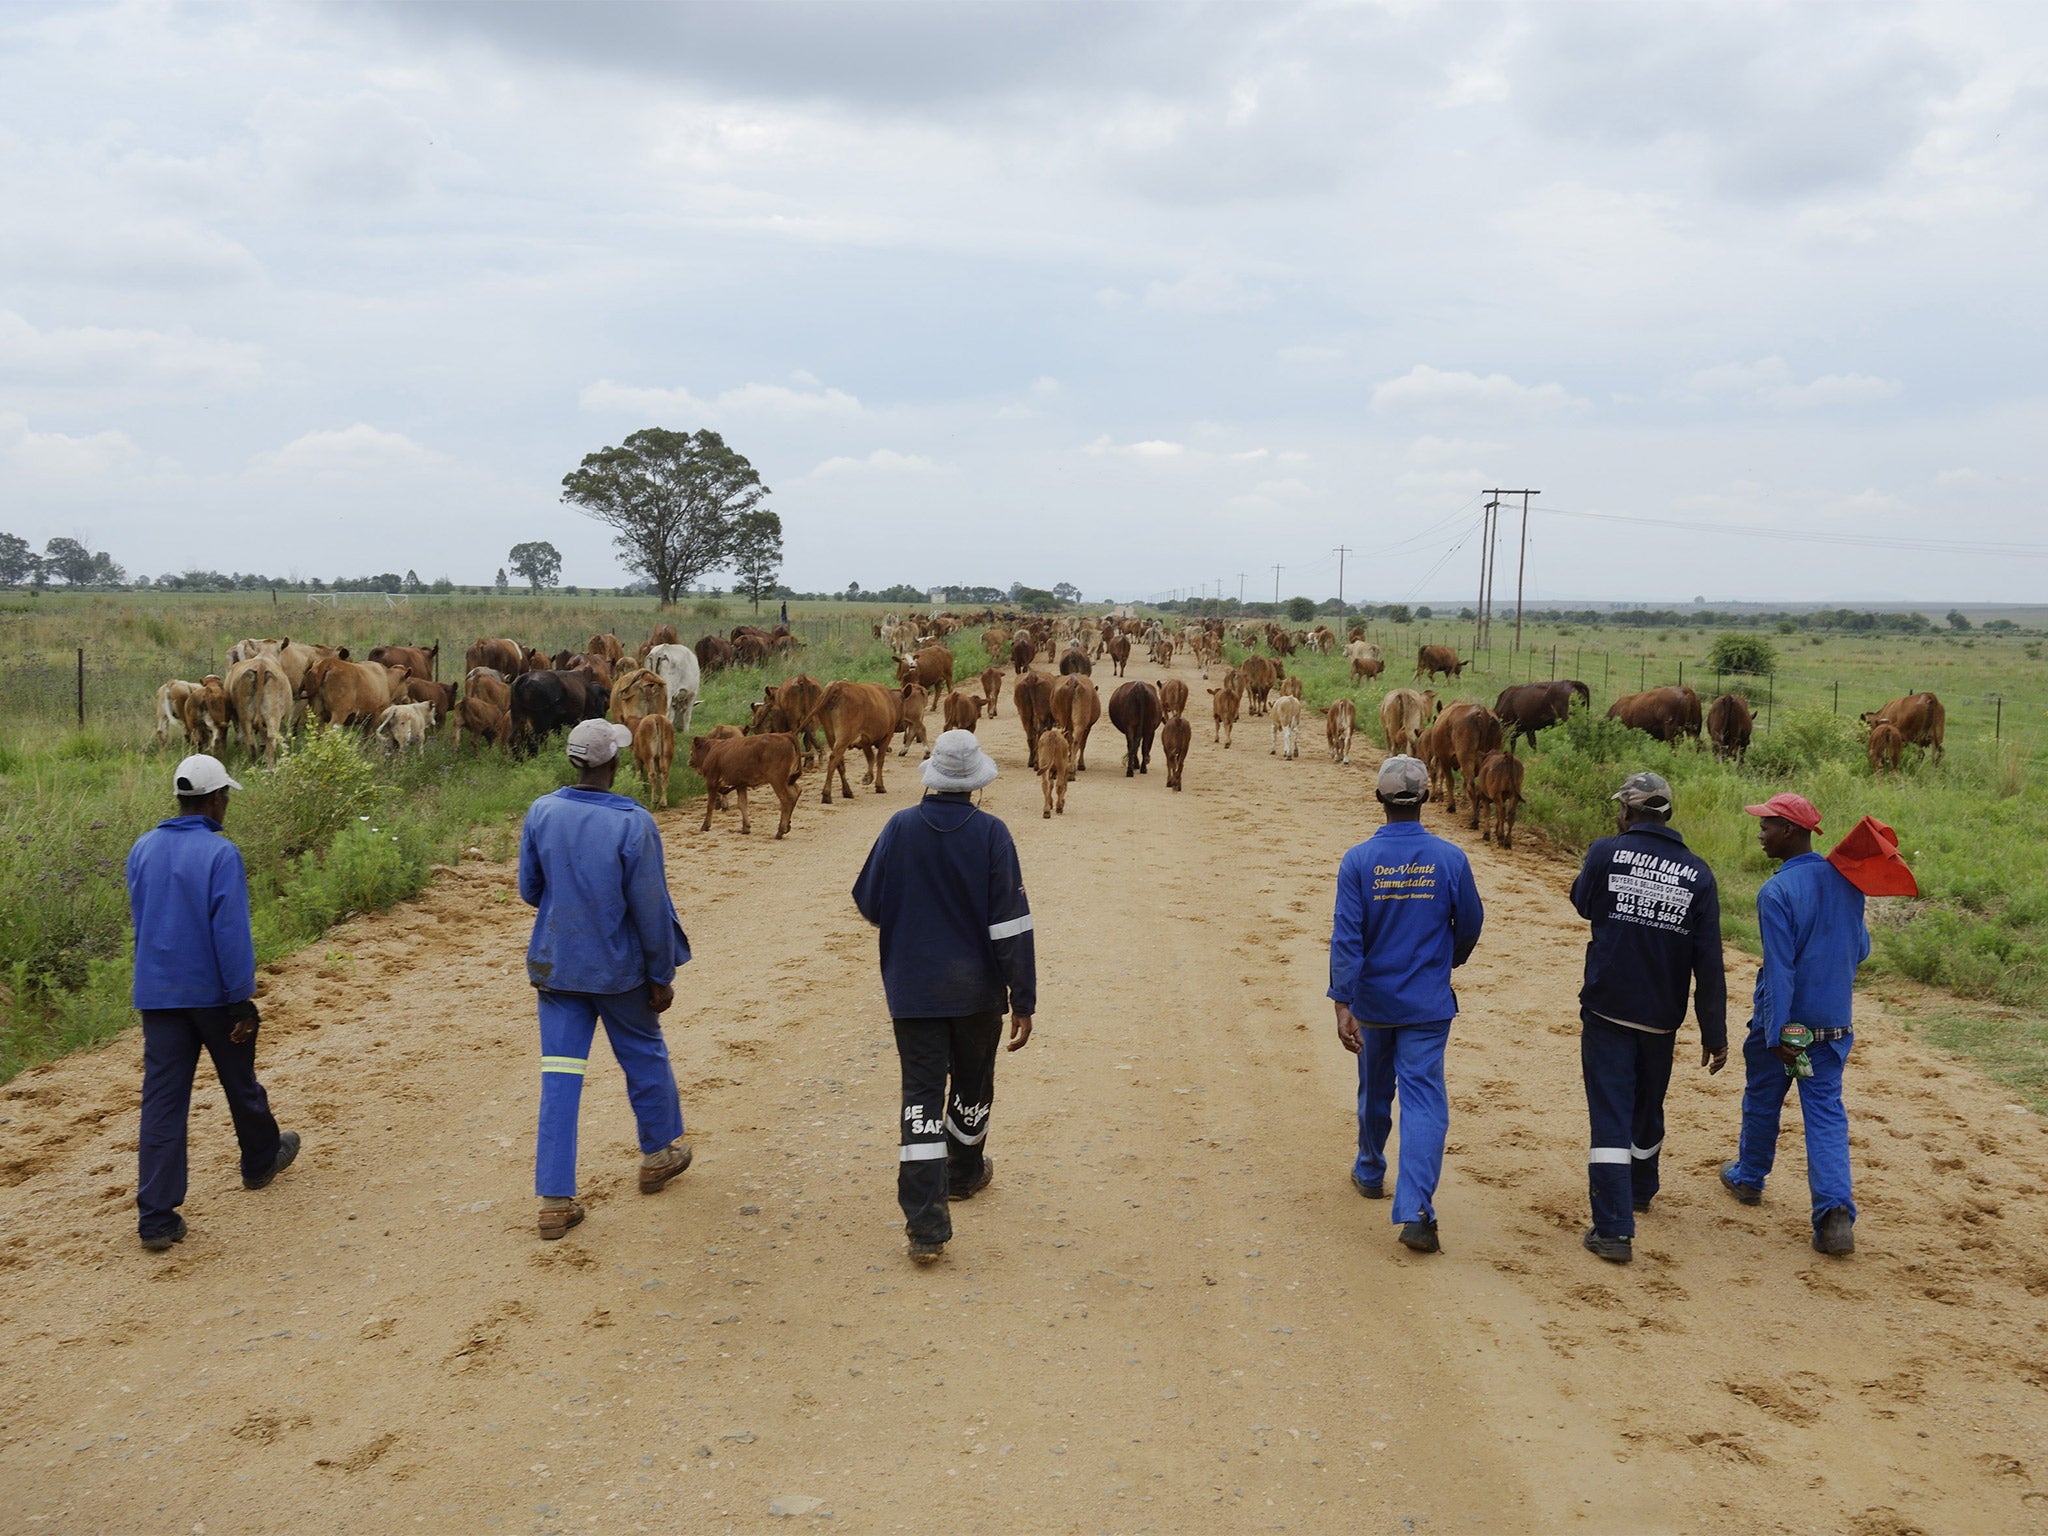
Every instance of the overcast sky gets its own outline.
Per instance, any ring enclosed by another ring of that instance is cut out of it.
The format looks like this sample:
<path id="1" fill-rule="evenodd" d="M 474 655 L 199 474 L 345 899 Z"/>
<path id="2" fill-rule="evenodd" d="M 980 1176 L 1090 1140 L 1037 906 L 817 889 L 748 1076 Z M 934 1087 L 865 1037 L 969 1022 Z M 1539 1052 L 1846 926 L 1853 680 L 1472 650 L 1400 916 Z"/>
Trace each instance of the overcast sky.
<path id="1" fill-rule="evenodd" d="M 35 540 L 80 533 L 139 573 L 198 566 L 326 576 L 392 569 L 486 581 L 517 540 L 552 539 L 571 583 L 623 580 L 607 531 L 558 502 L 562 475 L 642 425 L 717 429 L 759 468 L 784 522 L 791 585 L 1074 581 L 1092 597 L 1199 588 L 1334 593 L 1339 543 L 1354 601 L 1464 596 L 1476 586 L 1479 491 L 1535 486 L 1528 587 L 1536 597 L 2040 600 L 2048 558 L 1909 547 L 1944 540 L 2047 549 L 2043 190 L 2048 154 L 2048 7 L 1941 5 L 780 5 L 4 6 L 0 31 L 0 527 Z M 1901 541 L 1896 547 L 1773 541 L 1749 526 Z M 1712 525 L 1633 529 L 1567 512 Z"/>

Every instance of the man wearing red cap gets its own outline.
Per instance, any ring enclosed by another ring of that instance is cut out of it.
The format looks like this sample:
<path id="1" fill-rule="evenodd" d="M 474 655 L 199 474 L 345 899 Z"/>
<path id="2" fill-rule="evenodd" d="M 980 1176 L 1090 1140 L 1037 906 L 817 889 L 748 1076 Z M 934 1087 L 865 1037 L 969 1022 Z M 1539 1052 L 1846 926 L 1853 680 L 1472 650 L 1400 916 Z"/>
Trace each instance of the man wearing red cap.
<path id="1" fill-rule="evenodd" d="M 1822 820 L 1810 800 L 1783 792 L 1745 810 L 1760 818 L 1759 842 L 1766 855 L 1783 866 L 1758 892 L 1757 909 L 1763 956 L 1744 1053 L 1748 1071 L 1738 1157 L 1721 1169 L 1721 1180 L 1731 1195 L 1743 1204 L 1758 1204 L 1774 1161 L 1783 1101 L 1793 1081 L 1799 1082 L 1816 1252 L 1843 1256 L 1855 1251 L 1847 1120 L 1842 1097 L 1843 1071 L 1852 1046 L 1852 978 L 1871 948 L 1864 916 L 1864 893 L 1810 846 Z M 1783 1041 L 1786 1028 L 1803 1025 L 1811 1038 L 1803 1053 L 1811 1067 L 1811 1076 L 1791 1075 L 1802 1050 Z"/>

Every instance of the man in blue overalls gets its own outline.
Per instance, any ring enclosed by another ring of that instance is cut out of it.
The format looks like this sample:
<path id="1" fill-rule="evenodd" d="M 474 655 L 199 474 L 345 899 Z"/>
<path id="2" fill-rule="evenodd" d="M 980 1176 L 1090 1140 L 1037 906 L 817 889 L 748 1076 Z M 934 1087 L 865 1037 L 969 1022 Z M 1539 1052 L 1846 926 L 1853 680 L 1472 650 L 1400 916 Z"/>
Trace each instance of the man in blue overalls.
<path id="1" fill-rule="evenodd" d="M 638 1178 L 641 1193 L 655 1194 L 690 1165 L 678 1091 L 658 1016 L 673 1004 L 673 978 L 691 955 L 667 888 L 661 839 L 654 818 L 634 800 L 611 792 L 621 750 L 632 743 L 629 727 L 588 719 L 571 730 L 566 749 L 578 781 L 533 803 L 522 829 L 518 881 L 521 898 L 537 910 L 527 961 L 530 980 L 538 991 L 542 1078 L 536 1160 L 539 1236 L 557 1240 L 585 1217 L 575 1198 L 578 1118 L 585 1070 L 597 1022 L 602 1019 L 614 1057 L 626 1076 L 642 1154 Z"/>
<path id="2" fill-rule="evenodd" d="M 1666 1092 L 1690 987 L 1701 1030 L 1702 1065 L 1713 1075 L 1727 1063 L 1726 989 L 1716 879 L 1670 824 L 1673 806 L 1669 783 L 1653 772 L 1631 774 L 1613 799 L 1620 804 L 1617 835 L 1593 843 L 1570 893 L 1573 905 L 1591 923 L 1581 1000 L 1581 1060 L 1590 1121 L 1588 1173 L 1593 1220 L 1583 1245 L 1602 1260 L 1630 1262 L 1636 1214 L 1647 1211 L 1658 1190 Z"/>
<path id="3" fill-rule="evenodd" d="M 1744 1052 L 1748 1071 L 1738 1156 L 1721 1170 L 1722 1185 L 1742 1204 L 1758 1204 L 1775 1158 L 1782 1104 L 1794 1080 L 1798 1082 L 1806 1147 L 1815 1251 L 1842 1257 L 1854 1252 L 1854 1217 L 1847 1120 L 1842 1093 L 1845 1064 L 1852 1048 L 1853 978 L 1870 949 L 1863 893 L 1810 845 L 1822 819 L 1810 800 L 1785 792 L 1745 810 L 1759 818 L 1759 844 L 1782 868 L 1758 891 L 1757 912 L 1763 955 Z M 1786 1044 L 1784 1033 L 1790 1025 L 1805 1026 L 1807 1044 Z M 1793 1076 L 1803 1056 L 1811 1075 Z"/>
<path id="4" fill-rule="evenodd" d="M 135 939 L 132 1003 L 142 1016 L 144 1073 L 138 1153 L 138 1232 L 144 1248 L 163 1252 L 188 1234 L 179 1208 L 186 1197 L 188 1116 L 197 1062 L 202 1049 L 211 1056 L 226 1099 L 240 1149 L 243 1186 L 261 1190 L 294 1161 L 301 1145 L 298 1133 L 280 1130 L 254 1066 L 260 1013 L 255 1002 L 256 969 L 247 882 L 239 849 L 221 833 L 231 792 L 240 788 L 217 759 L 201 753 L 182 760 L 173 774 L 179 813 L 141 836 L 125 865 Z"/>
<path id="5" fill-rule="evenodd" d="M 1358 1148 L 1351 1183 L 1368 1200 L 1385 1198 L 1386 1144 L 1396 1097 L 1401 1106 L 1401 1147 L 1391 1215 L 1402 1244 L 1421 1253 L 1440 1251 L 1434 1200 L 1449 1124 L 1444 1065 L 1450 1022 L 1458 1011 L 1450 972 L 1468 959 L 1480 936 L 1484 913 L 1467 857 L 1459 847 L 1424 830 L 1420 810 L 1428 795 L 1428 770 L 1414 757 L 1392 756 L 1381 765 L 1376 791 L 1387 823 L 1369 839 L 1348 851 L 1340 864 L 1330 954 L 1330 989 L 1340 1043 L 1358 1057 Z"/>

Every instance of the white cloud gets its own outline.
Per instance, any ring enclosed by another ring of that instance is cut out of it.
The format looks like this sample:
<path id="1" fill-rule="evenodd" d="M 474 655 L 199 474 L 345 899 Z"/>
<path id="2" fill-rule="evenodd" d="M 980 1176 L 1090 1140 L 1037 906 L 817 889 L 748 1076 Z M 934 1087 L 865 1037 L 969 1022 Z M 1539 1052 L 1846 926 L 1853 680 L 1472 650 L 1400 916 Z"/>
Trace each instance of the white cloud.
<path id="1" fill-rule="evenodd" d="M 583 388 L 578 399 L 582 410 L 668 418 L 679 424 L 698 418 L 716 420 L 737 417 L 794 419 L 858 417 L 863 409 L 857 397 L 835 388 L 792 388 L 782 385 L 750 383 L 724 391 L 707 401 L 686 389 L 624 385 L 605 378 Z"/>
<path id="2" fill-rule="evenodd" d="M 1178 313 L 1211 314 L 1249 313 L 1266 307 L 1272 300 L 1269 292 L 1249 286 L 1229 271 L 1209 266 L 1197 266 L 1172 283 L 1154 281 L 1146 287 L 1145 304 L 1148 309 Z"/>
<path id="3" fill-rule="evenodd" d="M 1294 506 L 1317 498 L 1324 493 L 1297 477 L 1285 477 L 1260 482 L 1247 492 L 1232 498 L 1232 505 L 1249 509 L 1271 510 Z"/>
<path id="4" fill-rule="evenodd" d="M 1899 381 L 1853 373 L 1823 375 L 1801 384 L 1782 357 L 1770 356 L 1751 362 L 1728 363 L 1695 372 L 1680 386 L 1679 398 L 1689 400 L 1728 398 L 1786 411 L 1866 404 L 1895 398 L 1903 391 Z"/>
<path id="5" fill-rule="evenodd" d="M 313 476 L 318 477 L 342 477 L 421 467 L 437 461 L 440 457 L 403 434 L 378 429 L 360 421 L 346 428 L 315 431 L 304 435 L 279 448 L 258 454 L 250 462 L 251 473 L 269 477 Z"/>
<path id="6" fill-rule="evenodd" d="M 142 383 L 190 383 L 247 384 L 261 372 L 259 347 L 202 337 L 96 327 L 41 330 L 13 311 L 0 311 L 0 381 L 21 383 L 115 385 Z"/>
<path id="7" fill-rule="evenodd" d="M 1275 355 L 1281 366 L 1292 371 L 1320 375 L 1344 370 L 1348 365 L 1349 359 L 1346 350 L 1339 346 L 1307 344 L 1280 348 Z"/>
<path id="8" fill-rule="evenodd" d="M 892 475 L 927 476 L 946 472 L 946 468 L 921 455 L 905 454 L 887 449 L 876 449 L 864 458 L 837 456 L 826 459 L 811 472 L 810 479 L 821 479 L 850 474 L 861 475 L 879 474 Z"/>
<path id="9" fill-rule="evenodd" d="M 1986 477 L 1979 471 L 1970 467 L 1960 467 L 1942 471 L 1935 476 L 1935 484 L 1945 487 L 1973 485 L 1983 482 Z"/>
<path id="10" fill-rule="evenodd" d="M 1483 376 L 1468 372 L 1442 370 L 1420 363 L 1407 374 L 1378 384 L 1371 395 L 1374 408 L 1382 412 L 1464 414 L 1555 414 L 1588 410 L 1587 402 L 1576 397 L 1556 382 L 1525 386 L 1507 375 L 1496 373 Z"/>
<path id="11" fill-rule="evenodd" d="M 1499 442 L 1425 435 L 1410 444 L 1406 456 L 1419 464 L 1436 464 L 1506 451 L 1506 445 Z"/>
<path id="12" fill-rule="evenodd" d="M 1166 440 L 1146 440 L 1128 444 L 1116 444 L 1106 434 L 1088 444 L 1085 451 L 1094 457 L 1121 456 L 1156 462 L 1180 459 L 1187 454 L 1186 445 Z"/>
<path id="13" fill-rule="evenodd" d="M 18 413 L 0 412 L 0 460 L 27 478 L 42 480 L 80 480 L 100 475 L 137 458 L 136 446 L 126 433 L 112 428 L 81 436 L 31 430 L 27 418 Z"/>
<path id="14" fill-rule="evenodd" d="M 1060 380 L 1047 376 L 1042 376 L 1035 379 L 1029 387 L 1029 391 L 1035 398 L 1048 399 L 1057 396 L 1061 390 Z"/>

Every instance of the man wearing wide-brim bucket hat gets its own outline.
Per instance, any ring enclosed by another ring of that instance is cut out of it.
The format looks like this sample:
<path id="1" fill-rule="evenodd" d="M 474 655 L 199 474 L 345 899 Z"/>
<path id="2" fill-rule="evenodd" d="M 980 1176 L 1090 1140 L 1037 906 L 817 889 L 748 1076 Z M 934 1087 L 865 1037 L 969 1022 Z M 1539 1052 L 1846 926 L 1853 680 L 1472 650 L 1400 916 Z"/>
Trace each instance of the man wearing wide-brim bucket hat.
<path id="1" fill-rule="evenodd" d="M 991 1183 L 994 1163 L 986 1156 L 996 1060 L 1005 1010 L 1010 1016 L 1009 1051 L 1021 1049 L 1032 1033 L 1036 988 L 1033 922 L 1013 838 L 1003 821 L 976 805 L 973 795 L 995 780 L 1000 770 L 970 730 L 941 733 L 920 772 L 929 793 L 917 804 L 893 815 L 877 839 L 852 892 L 862 916 L 879 928 L 880 965 L 900 1059 L 902 1088 L 898 1185 L 911 1258 L 920 1263 L 935 1262 L 952 1236 L 949 1201 L 971 1199 Z"/>

